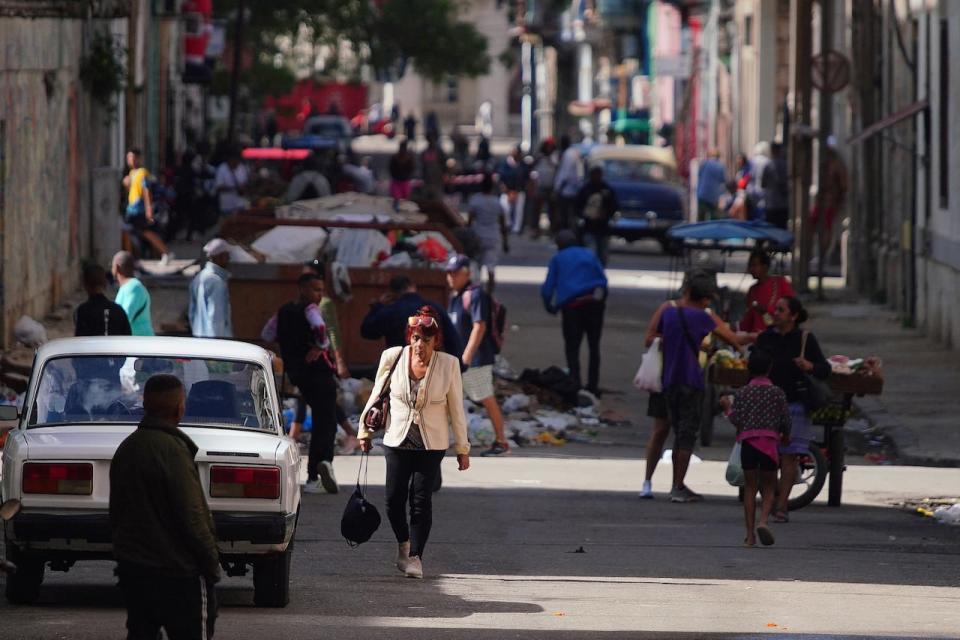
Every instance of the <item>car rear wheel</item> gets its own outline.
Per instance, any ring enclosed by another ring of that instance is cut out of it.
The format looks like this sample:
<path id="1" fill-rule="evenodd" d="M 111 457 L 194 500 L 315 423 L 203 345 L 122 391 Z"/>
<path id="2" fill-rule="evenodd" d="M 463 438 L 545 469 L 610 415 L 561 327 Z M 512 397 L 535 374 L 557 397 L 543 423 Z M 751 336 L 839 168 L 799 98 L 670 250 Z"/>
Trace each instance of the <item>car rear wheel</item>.
<path id="1" fill-rule="evenodd" d="M 16 573 L 6 575 L 6 597 L 8 602 L 12 604 L 31 604 L 39 598 L 40 589 L 44 576 L 45 562 L 41 559 L 24 554 L 14 545 L 7 542 L 5 554 L 7 560 L 17 567 Z"/>
<path id="2" fill-rule="evenodd" d="M 289 603 L 291 558 L 293 549 L 292 539 L 286 550 L 279 554 L 271 554 L 255 561 L 253 566 L 254 600 L 255 606 L 280 608 L 284 607 Z"/>

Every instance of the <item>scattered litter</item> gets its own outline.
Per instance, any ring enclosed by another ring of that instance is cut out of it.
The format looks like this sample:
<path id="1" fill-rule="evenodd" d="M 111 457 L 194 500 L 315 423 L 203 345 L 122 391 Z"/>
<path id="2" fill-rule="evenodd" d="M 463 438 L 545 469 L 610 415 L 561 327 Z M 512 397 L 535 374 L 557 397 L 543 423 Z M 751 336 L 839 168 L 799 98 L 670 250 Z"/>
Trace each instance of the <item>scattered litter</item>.
<path id="1" fill-rule="evenodd" d="M 960 502 L 951 506 L 947 507 L 946 506 L 937 508 L 934 513 L 933 516 L 937 521 L 945 524 L 956 525 L 960 525 Z"/>
<path id="2" fill-rule="evenodd" d="M 483 446 L 491 445 L 495 439 L 495 435 L 491 420 L 482 417 L 478 414 L 474 414 L 470 416 L 468 423 L 468 436 L 472 445 Z"/>
<path id="3" fill-rule="evenodd" d="M 504 356 L 498 354 L 496 357 L 494 367 L 494 375 L 505 380 L 514 381 L 518 379 L 518 375 Z"/>
<path id="4" fill-rule="evenodd" d="M 29 316 L 23 314 L 14 326 L 14 336 L 16 340 L 28 347 L 34 348 L 46 343 L 48 339 L 46 330 L 44 326 Z"/>
<path id="5" fill-rule="evenodd" d="M 503 412 L 509 414 L 530 407 L 531 401 L 530 395 L 522 394 L 516 394 L 509 397 L 503 402 L 501 407 Z"/>

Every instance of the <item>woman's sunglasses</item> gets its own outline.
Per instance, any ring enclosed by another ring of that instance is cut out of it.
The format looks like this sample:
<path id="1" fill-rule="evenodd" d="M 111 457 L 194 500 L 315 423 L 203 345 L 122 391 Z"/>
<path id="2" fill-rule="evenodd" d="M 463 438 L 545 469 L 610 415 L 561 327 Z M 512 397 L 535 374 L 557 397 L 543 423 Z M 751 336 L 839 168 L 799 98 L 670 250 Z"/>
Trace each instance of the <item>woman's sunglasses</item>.
<path id="1" fill-rule="evenodd" d="M 438 327 L 436 319 L 430 316 L 415 315 L 408 317 L 408 326 L 411 327 L 432 328 L 436 328 Z"/>

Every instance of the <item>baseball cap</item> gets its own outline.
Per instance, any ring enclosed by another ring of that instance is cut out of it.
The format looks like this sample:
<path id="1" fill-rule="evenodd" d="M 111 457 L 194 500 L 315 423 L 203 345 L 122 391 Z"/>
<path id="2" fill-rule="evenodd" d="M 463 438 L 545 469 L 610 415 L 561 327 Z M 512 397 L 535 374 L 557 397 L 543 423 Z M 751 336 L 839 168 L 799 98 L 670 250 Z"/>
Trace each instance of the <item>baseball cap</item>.
<path id="1" fill-rule="evenodd" d="M 203 250 L 206 255 L 211 258 L 222 253 L 228 253 L 232 250 L 230 244 L 221 238 L 214 238 L 204 245 Z"/>
<path id="2" fill-rule="evenodd" d="M 458 271 L 465 268 L 469 268 L 470 264 L 470 260 L 467 256 L 460 254 L 452 254 L 445 264 L 445 270 L 447 273 Z"/>

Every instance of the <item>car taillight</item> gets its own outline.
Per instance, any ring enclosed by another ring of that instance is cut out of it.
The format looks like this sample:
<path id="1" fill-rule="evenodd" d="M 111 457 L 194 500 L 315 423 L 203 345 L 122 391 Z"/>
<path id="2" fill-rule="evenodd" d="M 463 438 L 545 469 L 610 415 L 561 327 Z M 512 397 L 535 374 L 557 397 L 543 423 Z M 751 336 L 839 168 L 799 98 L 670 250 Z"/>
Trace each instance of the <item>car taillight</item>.
<path id="1" fill-rule="evenodd" d="M 215 466 L 210 469 L 210 497 L 225 498 L 256 498 L 275 499 L 280 497 L 280 469 L 275 467 L 247 467 Z"/>
<path id="2" fill-rule="evenodd" d="M 55 494 L 88 495 L 92 494 L 93 476 L 93 465 L 88 463 L 25 463 L 23 467 L 22 480 L 22 489 L 24 493 L 43 494 Z"/>

